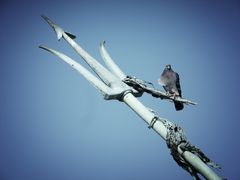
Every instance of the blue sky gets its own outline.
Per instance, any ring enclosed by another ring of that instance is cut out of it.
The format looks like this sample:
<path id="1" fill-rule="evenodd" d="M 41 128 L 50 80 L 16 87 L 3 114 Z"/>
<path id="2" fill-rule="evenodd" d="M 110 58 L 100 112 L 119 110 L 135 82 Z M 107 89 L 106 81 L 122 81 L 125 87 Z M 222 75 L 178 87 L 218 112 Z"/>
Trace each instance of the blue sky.
<path id="1" fill-rule="evenodd" d="M 183 96 L 199 103 L 197 106 L 186 106 L 182 112 L 175 112 L 173 104 L 145 95 L 139 99 L 148 107 L 155 110 L 160 116 L 178 124 L 183 128 L 190 142 L 201 148 L 208 157 L 222 166 L 224 170 L 216 172 L 221 176 L 231 179 L 240 179 L 238 164 L 240 160 L 238 150 L 240 143 L 238 139 L 239 124 L 239 80 L 240 3 L 236 1 L 99 1 L 38 1 L 1 1 L 1 43 L 0 134 L 0 179 L 8 180 L 75 179 L 91 180 L 112 179 L 163 179 L 167 180 L 178 179 L 191 179 L 190 175 L 174 162 L 164 141 L 155 133 L 147 128 L 146 124 L 124 104 L 116 101 L 105 101 L 102 97 L 86 80 L 57 58 L 37 48 L 41 44 L 46 45 L 68 55 L 87 67 L 84 63 L 64 41 L 58 42 L 53 31 L 39 15 L 43 14 L 49 17 L 61 27 L 77 36 L 76 41 L 91 54 L 103 64 L 98 50 L 100 41 L 106 40 L 106 47 L 114 60 L 126 74 L 138 77 L 154 83 L 156 88 L 163 89 L 156 83 L 166 63 L 171 64 L 174 70 L 180 74 Z"/>

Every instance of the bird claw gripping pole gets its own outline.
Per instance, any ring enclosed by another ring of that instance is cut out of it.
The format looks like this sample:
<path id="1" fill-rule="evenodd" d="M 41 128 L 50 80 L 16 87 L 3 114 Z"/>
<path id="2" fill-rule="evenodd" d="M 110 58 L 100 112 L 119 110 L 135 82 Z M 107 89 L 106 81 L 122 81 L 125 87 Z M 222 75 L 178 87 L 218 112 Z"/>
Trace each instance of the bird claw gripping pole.
<path id="1" fill-rule="evenodd" d="M 137 78 L 135 77 L 130 76 L 126 76 L 123 80 L 126 84 L 132 87 L 136 90 L 143 93 L 145 92 L 150 94 L 154 97 L 159 98 L 163 100 L 164 99 L 168 100 L 172 102 L 176 101 L 177 102 L 181 102 L 181 103 L 189 105 L 189 104 L 193 105 L 197 105 L 197 103 L 180 97 L 175 97 L 170 94 L 160 91 L 154 88 L 153 84 Z M 151 87 L 147 86 L 149 85 L 153 86 Z"/>
<path id="2" fill-rule="evenodd" d="M 152 88 L 148 87 L 141 81 L 125 75 L 121 69 L 117 66 L 110 56 L 105 48 L 105 42 L 100 43 L 100 53 L 108 69 L 104 67 L 82 48 L 72 39 L 77 38 L 73 34 L 66 32 L 45 16 L 42 16 L 54 30 L 56 32 L 58 40 L 62 38 L 76 51 L 97 75 L 98 78 L 81 65 L 69 57 L 57 51 L 44 46 L 38 46 L 41 48 L 57 56 L 68 64 L 74 69 L 76 70 L 98 90 L 99 90 L 106 100 L 110 100 L 115 99 L 123 102 L 127 105 L 149 125 L 149 127 L 156 131 L 166 142 L 171 154 L 176 162 L 193 176 L 194 179 L 200 179 L 197 174 L 200 174 L 207 179 L 216 180 L 222 179 L 207 165 L 209 165 L 215 168 L 221 168 L 216 164 L 214 163 L 205 156 L 200 149 L 190 144 L 185 136 L 181 127 L 165 119 L 159 117 L 153 112 L 143 105 L 136 97 L 140 97 L 145 92 L 152 94 L 155 97 L 159 97 L 162 99 L 167 99 L 173 102 L 176 99 L 172 99 L 165 94 Z M 195 104 L 194 102 L 184 99 L 179 99 L 177 100 L 187 104 Z"/>

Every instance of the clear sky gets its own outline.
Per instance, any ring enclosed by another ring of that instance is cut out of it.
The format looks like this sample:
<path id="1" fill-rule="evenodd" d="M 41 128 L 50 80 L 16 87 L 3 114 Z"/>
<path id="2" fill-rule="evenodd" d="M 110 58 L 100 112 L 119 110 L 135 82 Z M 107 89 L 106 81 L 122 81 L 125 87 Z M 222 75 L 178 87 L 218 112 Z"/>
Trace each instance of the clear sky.
<path id="1" fill-rule="evenodd" d="M 102 97 L 85 79 L 56 57 L 38 48 L 38 45 L 42 44 L 65 53 L 87 67 L 86 65 L 64 41 L 58 42 L 53 31 L 40 16 L 44 14 L 66 30 L 78 36 L 76 41 L 102 63 L 99 51 L 99 42 L 106 39 L 106 47 L 115 61 L 126 74 L 138 77 L 154 83 L 156 88 L 163 89 L 156 82 L 166 64 L 171 64 L 173 69 L 179 73 L 184 97 L 198 102 L 198 106 L 186 106 L 183 111 L 176 112 L 173 104 L 145 95 L 139 99 L 144 104 L 157 112 L 160 116 L 178 124 L 183 128 L 190 142 L 199 147 L 208 157 L 222 166 L 224 170 L 216 172 L 221 176 L 234 180 L 240 179 L 239 164 L 240 159 L 239 152 L 240 143 L 239 139 L 239 81 L 240 73 L 239 69 L 240 35 L 240 3 L 236 1 L 110 1 L 103 0 L 99 1 L 86 0 L 72 1 L 35 1 L 1 1 L 0 9 L 1 21 L 1 43 L 0 78 L 1 82 L 0 95 L 0 180 L 46 180 L 50 179 L 67 180 L 106 180 L 110 179 L 123 180 L 129 180 L 136 179 L 140 180 L 159 179 L 169 180 L 178 179 L 191 179 L 190 175 L 174 162 L 164 141 L 153 131 L 148 129 L 146 124 L 124 104 L 117 101 L 105 101 Z"/>

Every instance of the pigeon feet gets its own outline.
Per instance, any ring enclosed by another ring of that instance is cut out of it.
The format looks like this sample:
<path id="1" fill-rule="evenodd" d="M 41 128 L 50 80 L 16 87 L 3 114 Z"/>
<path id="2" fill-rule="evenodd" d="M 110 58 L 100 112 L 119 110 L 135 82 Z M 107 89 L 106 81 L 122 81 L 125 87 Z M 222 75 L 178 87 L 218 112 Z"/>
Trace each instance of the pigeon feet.
<path id="1" fill-rule="evenodd" d="M 170 97 L 171 95 L 172 94 L 168 91 L 167 90 L 166 95 Z"/>

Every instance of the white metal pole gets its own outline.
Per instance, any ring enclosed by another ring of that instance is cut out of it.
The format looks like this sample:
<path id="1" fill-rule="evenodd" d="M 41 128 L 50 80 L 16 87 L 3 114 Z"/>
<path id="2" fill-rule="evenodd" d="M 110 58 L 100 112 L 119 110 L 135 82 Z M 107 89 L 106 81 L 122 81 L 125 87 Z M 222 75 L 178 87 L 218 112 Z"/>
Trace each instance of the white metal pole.
<path id="1" fill-rule="evenodd" d="M 156 116 L 148 109 L 135 97 L 130 93 L 128 93 L 123 97 L 123 101 L 137 114 L 149 125 L 150 125 L 152 121 Z M 153 128 L 164 140 L 166 140 L 167 132 L 167 130 L 163 123 L 160 121 L 156 121 L 153 125 L 152 129 Z"/>
<path id="2" fill-rule="evenodd" d="M 221 180 L 222 178 L 220 177 L 213 171 L 197 156 L 188 151 L 184 151 L 182 155 L 183 155 L 184 159 L 192 166 L 203 176 L 208 180 Z"/>
<path id="3" fill-rule="evenodd" d="M 208 180 L 221 180 L 222 178 L 220 177 L 213 171 L 198 157 L 192 153 L 188 151 L 184 151 L 183 153 L 182 151 L 182 155 L 187 162 L 192 166 L 202 175 Z M 137 114 L 149 125 L 150 125 L 155 116 L 152 112 L 151 112 L 135 97 L 130 93 L 128 93 L 123 97 L 123 101 Z M 153 124 L 152 128 L 166 141 L 167 134 L 167 130 L 163 123 L 161 121 L 157 121 Z"/>
<path id="4" fill-rule="evenodd" d="M 157 116 L 153 113 L 147 108 L 132 94 L 132 90 L 124 83 L 121 81 L 125 75 L 121 70 L 114 62 L 108 54 L 104 48 L 104 44 L 102 42 L 100 50 L 103 57 L 105 61 L 109 68 L 114 74 L 113 74 L 106 69 L 89 54 L 83 49 L 75 42 L 70 38 L 74 35 L 68 36 L 69 33 L 66 33 L 49 19 L 44 16 L 43 17 L 57 33 L 57 34 L 59 40 L 62 36 L 75 50 L 89 65 L 97 74 L 101 78 L 103 82 L 100 81 L 84 68 L 79 64 L 67 56 L 52 49 L 41 46 L 42 48 L 51 52 L 59 57 L 78 71 L 91 83 L 106 96 L 111 94 L 112 98 L 105 98 L 108 99 L 115 99 L 122 100 L 126 104 L 137 114 L 151 127 L 167 142 L 169 141 L 169 133 L 172 132 L 169 127 L 166 127 L 166 123 L 170 123 L 170 126 L 177 127 L 172 123 Z M 187 167 L 193 167 L 196 171 L 209 180 L 220 180 L 222 179 L 203 162 L 206 160 L 201 160 L 198 156 L 186 150 L 182 151 L 179 143 L 177 143 L 178 147 L 177 153 L 177 157 L 183 158 L 190 165 Z M 173 133 L 174 137 L 178 134 L 174 131 Z M 177 146 L 174 140 L 174 148 Z M 180 134 L 180 138 L 185 135 Z"/>

